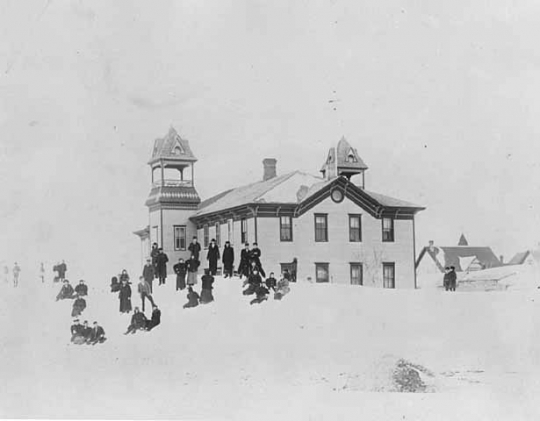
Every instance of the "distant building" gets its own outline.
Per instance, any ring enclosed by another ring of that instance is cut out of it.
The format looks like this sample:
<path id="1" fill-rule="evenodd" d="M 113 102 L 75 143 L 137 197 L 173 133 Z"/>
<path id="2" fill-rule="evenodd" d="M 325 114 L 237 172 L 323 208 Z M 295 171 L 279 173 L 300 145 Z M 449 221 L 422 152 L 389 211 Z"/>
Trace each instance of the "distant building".
<path id="1" fill-rule="evenodd" d="M 526 251 L 518 253 L 506 264 L 510 265 L 521 265 L 538 266 L 540 263 L 540 250 L 526 250 Z"/>
<path id="2" fill-rule="evenodd" d="M 435 246 L 433 241 L 430 241 L 428 246 L 424 247 L 421 251 L 416 262 L 416 268 L 419 286 L 421 287 L 432 286 L 442 286 L 442 281 L 445 267 L 449 267 L 454 266 L 459 278 L 459 273 L 475 271 L 503 266 L 502 264 L 490 247 L 482 246 L 469 246 L 467 240 L 462 233 L 457 246 Z"/>
<path id="3" fill-rule="evenodd" d="M 202 202 L 195 189 L 194 164 L 196 160 L 187 142 L 172 127 L 164 139 L 156 139 L 151 160 L 152 188 L 146 204 L 149 209 L 150 227 L 136 232 L 144 243 L 143 250 L 148 250 L 149 243 L 157 242 L 169 256 L 170 261 L 189 257 L 187 247 L 193 236 L 197 236 L 204 249 L 213 237 L 220 247 L 228 240 L 234 245 L 238 259 L 244 243 L 257 242 L 262 252 L 262 264 L 268 272 L 290 268 L 295 259 L 298 279 L 319 282 L 347 283 L 392 288 L 415 288 L 415 242 L 414 217 L 423 207 L 366 190 L 364 174 L 368 168 L 353 147 L 343 138 L 329 151 L 321 170 L 322 177 L 295 171 L 278 176 L 275 159 L 264 159 L 262 180 L 225 191 Z M 359 177 L 357 184 L 350 180 L 354 175 Z M 204 266 L 206 253 L 202 253 Z"/>

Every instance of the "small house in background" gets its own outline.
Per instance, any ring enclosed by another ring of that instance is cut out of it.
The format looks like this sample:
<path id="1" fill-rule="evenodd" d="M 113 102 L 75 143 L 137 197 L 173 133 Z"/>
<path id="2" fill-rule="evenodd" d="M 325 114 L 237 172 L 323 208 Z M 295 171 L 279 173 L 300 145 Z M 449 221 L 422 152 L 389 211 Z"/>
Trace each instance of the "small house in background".
<path id="1" fill-rule="evenodd" d="M 442 286 L 442 282 L 444 273 L 444 268 L 454 266 L 459 278 L 460 274 L 503 266 L 501 262 L 490 247 L 484 246 L 470 246 L 463 233 L 460 238 L 457 246 L 435 246 L 433 241 L 430 241 L 428 246 L 424 247 L 421 251 L 415 265 L 417 273 L 418 284 L 419 288 L 434 287 Z"/>
<path id="2" fill-rule="evenodd" d="M 536 249 L 534 250 L 527 250 L 516 254 L 507 264 L 510 265 L 521 265 L 536 266 L 540 266 L 540 249 Z"/>

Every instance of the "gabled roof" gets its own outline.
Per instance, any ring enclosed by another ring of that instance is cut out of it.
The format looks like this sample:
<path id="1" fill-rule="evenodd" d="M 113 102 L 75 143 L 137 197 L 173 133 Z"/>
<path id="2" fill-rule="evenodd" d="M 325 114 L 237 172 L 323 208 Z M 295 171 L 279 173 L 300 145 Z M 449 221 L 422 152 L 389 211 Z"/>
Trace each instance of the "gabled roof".
<path id="1" fill-rule="evenodd" d="M 467 240 L 463 233 L 462 233 L 458 242 L 458 246 L 467 246 L 469 245 Z"/>
<path id="2" fill-rule="evenodd" d="M 435 263 L 441 272 L 444 272 L 444 267 L 454 266 L 458 272 L 467 269 L 460 266 L 460 260 L 469 257 L 474 257 L 479 264 L 485 268 L 489 268 L 503 266 L 490 247 L 458 246 L 442 247 L 434 247 L 433 250 L 428 247 L 424 247 L 420 254 L 416 263 L 417 268 L 426 254 L 435 261 Z"/>
<path id="3" fill-rule="evenodd" d="M 508 265 L 518 265 L 523 264 L 527 257 L 529 256 L 530 252 L 529 250 L 522 252 L 516 254 L 508 263 Z"/>
<path id="4" fill-rule="evenodd" d="M 168 132 L 163 138 L 159 138 L 155 140 L 151 159 L 150 159 L 149 164 L 153 163 L 161 159 L 166 159 L 170 160 L 195 162 L 197 160 L 190 147 L 188 140 L 181 138 L 175 129 L 171 127 Z"/>

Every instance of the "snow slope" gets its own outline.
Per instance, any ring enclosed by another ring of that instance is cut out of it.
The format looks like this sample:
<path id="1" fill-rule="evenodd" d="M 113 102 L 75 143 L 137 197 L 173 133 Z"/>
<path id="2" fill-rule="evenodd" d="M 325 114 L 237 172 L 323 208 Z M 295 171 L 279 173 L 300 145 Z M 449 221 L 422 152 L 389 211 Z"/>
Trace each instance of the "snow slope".
<path id="1" fill-rule="evenodd" d="M 249 298 L 242 296 L 240 280 L 216 279 L 215 303 L 184 311 L 185 293 L 176 293 L 170 279 L 165 287 L 155 287 L 155 298 L 162 310 L 162 324 L 153 331 L 123 336 L 131 316 L 118 314 L 118 298 L 108 291 L 108 280 L 89 282 L 90 292 L 82 319 L 101 322 L 110 340 L 95 347 L 70 345 L 69 336 L 71 301 L 54 302 L 59 285 L 24 283 L 18 290 L 4 284 L 0 285 L 3 334 L 0 339 L 0 417 L 92 418 L 259 419 L 350 419 L 479 420 L 540 419 L 534 400 L 540 390 L 539 376 L 540 358 L 539 300 L 537 291 L 496 292 L 472 294 L 456 292 L 383 290 L 342 285 L 294 284 L 290 295 L 280 302 L 270 301 L 258 306 L 249 306 Z M 399 393 L 393 374 L 400 360 L 417 365 L 427 393 Z M 134 294 L 133 305 L 140 304 Z"/>

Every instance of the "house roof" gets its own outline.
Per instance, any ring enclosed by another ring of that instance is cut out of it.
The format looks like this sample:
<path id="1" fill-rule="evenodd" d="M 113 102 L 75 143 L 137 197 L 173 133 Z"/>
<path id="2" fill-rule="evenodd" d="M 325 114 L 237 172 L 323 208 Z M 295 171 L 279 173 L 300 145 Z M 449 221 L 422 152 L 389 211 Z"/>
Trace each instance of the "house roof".
<path id="1" fill-rule="evenodd" d="M 425 247 L 420 254 L 416 264 L 417 268 L 422 259 L 427 253 L 435 262 L 440 271 L 443 272 L 445 267 L 455 266 L 456 271 L 462 271 L 466 269 L 461 267 L 460 260 L 469 257 L 474 257 L 478 263 L 487 268 L 498 267 L 502 265 L 490 247 L 458 246 L 442 247 L 434 247 L 432 251 L 429 247 Z"/>
<path id="2" fill-rule="evenodd" d="M 526 259 L 530 253 L 530 251 L 526 250 L 528 251 L 521 252 L 516 254 L 508 263 L 508 265 L 518 265 L 523 264 Z"/>
<path id="3" fill-rule="evenodd" d="M 353 148 L 343 136 L 335 147 L 331 147 L 328 153 L 326 162 L 322 165 L 321 171 L 325 170 L 327 166 L 335 164 L 335 167 L 339 169 L 366 170 L 368 167 L 359 155 L 356 148 Z"/>
<path id="4" fill-rule="evenodd" d="M 463 233 L 462 233 L 458 242 L 458 246 L 467 246 L 469 245 L 467 240 Z"/>
<path id="5" fill-rule="evenodd" d="M 201 216 L 219 212 L 238 207 L 253 204 L 287 204 L 298 205 L 306 201 L 339 179 L 328 180 L 298 171 L 294 171 L 265 181 L 261 181 L 225 191 L 202 202 L 198 210 L 192 217 Z M 424 208 L 408 202 L 371 192 L 362 192 L 382 207 L 397 208 L 404 207 L 420 210 Z M 357 186 L 353 186 L 360 190 Z"/>
<path id="6" fill-rule="evenodd" d="M 190 147 L 188 140 L 181 138 L 175 129 L 171 127 L 168 132 L 163 138 L 159 138 L 155 140 L 151 159 L 150 158 L 149 165 L 161 159 L 166 159 L 170 160 L 195 162 L 197 160 Z"/>

